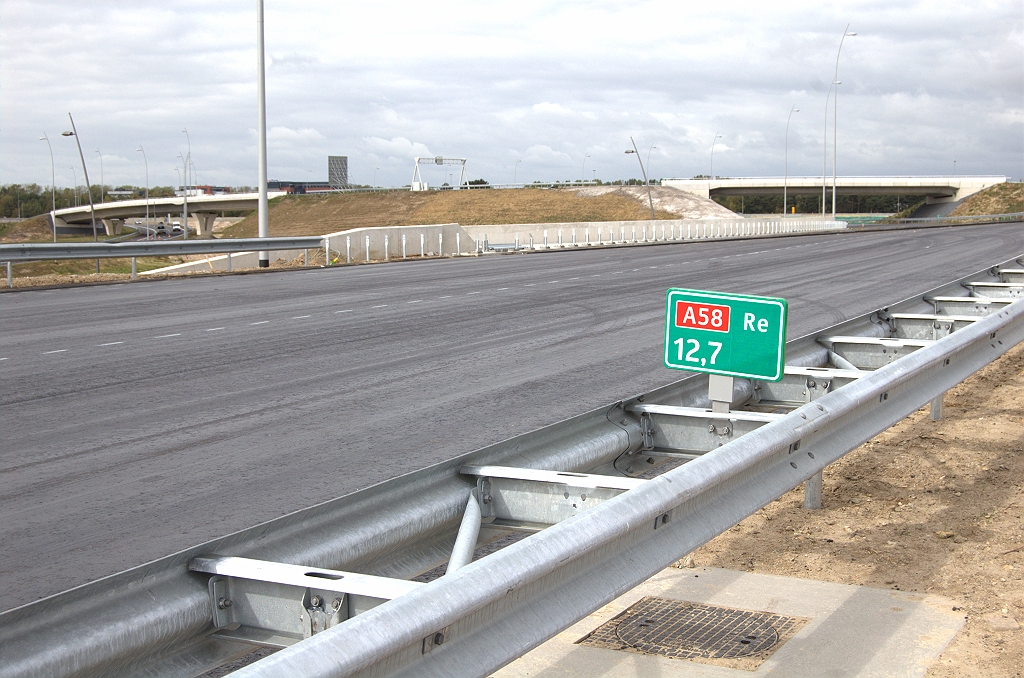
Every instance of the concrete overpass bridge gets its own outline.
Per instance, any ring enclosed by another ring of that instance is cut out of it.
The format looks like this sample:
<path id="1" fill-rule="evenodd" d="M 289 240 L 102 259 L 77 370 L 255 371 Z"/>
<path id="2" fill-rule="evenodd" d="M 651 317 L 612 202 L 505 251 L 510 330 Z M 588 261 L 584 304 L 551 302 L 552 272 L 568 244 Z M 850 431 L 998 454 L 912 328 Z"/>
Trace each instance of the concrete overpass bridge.
<path id="1" fill-rule="evenodd" d="M 151 218 L 166 214 L 181 215 L 184 197 L 176 196 L 168 198 L 157 198 L 100 203 L 95 205 L 96 221 L 101 221 L 107 235 L 119 234 L 125 220 L 145 217 L 148 209 Z M 197 219 L 199 237 L 211 237 L 214 220 L 219 213 L 227 211 L 248 211 L 257 209 L 259 193 L 240 193 L 235 194 L 190 196 L 188 200 L 188 215 Z M 91 217 L 89 204 L 77 207 L 61 209 L 51 212 L 51 224 L 57 228 L 78 227 L 91 227 Z M 285 195 L 285 192 L 270 192 L 267 197 L 271 199 Z"/>
<path id="2" fill-rule="evenodd" d="M 1006 176 L 986 176 L 948 177 L 837 177 L 836 182 L 836 195 L 892 195 L 925 197 L 928 204 L 955 202 L 989 187 L 1006 181 Z M 750 178 L 681 179 L 663 179 L 661 185 L 669 186 L 707 198 L 715 196 L 783 196 L 784 185 L 788 195 L 820 195 L 822 191 L 822 177 L 754 177 Z M 826 185 L 831 189 L 833 179 L 827 178 Z"/>

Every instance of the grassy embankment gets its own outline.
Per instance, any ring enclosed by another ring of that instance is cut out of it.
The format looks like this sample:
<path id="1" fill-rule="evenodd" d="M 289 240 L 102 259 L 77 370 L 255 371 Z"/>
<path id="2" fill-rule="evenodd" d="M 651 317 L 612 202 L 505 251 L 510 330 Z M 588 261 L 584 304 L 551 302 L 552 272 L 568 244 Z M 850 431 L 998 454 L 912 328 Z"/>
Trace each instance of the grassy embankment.
<path id="1" fill-rule="evenodd" d="M 967 198 L 952 212 L 950 216 L 969 216 L 1018 213 L 1024 212 L 1024 182 L 1007 182 L 993 186 Z"/>
<path id="2" fill-rule="evenodd" d="M 320 235 L 354 228 L 449 223 L 468 225 L 512 223 L 547 223 L 597 221 L 642 220 L 650 213 L 640 202 L 623 195 L 579 196 L 572 190 L 523 189 L 519 190 L 495 190 L 357 193 L 323 195 L 289 196 L 274 200 L 269 213 L 270 235 L 275 236 Z M 225 230 L 225 235 L 232 237 L 254 237 L 257 232 L 256 215 L 252 215 Z M 679 218 L 667 212 L 657 212 L 659 219 Z"/>

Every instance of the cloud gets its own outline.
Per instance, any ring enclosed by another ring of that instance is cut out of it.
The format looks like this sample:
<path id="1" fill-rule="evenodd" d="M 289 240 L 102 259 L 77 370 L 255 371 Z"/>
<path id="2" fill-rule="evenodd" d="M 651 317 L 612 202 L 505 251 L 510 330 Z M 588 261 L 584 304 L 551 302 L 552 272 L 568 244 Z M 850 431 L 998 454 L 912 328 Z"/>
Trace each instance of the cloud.
<path id="1" fill-rule="evenodd" d="M 632 135 L 639 147 L 657 146 L 652 158 L 654 176 L 691 176 L 708 171 L 712 136 L 724 134 L 715 151 L 715 173 L 747 176 L 781 174 L 788 111 L 796 103 L 788 140 L 790 174 L 820 174 L 825 132 L 825 99 L 845 21 L 859 34 L 842 45 L 838 114 L 839 170 L 851 174 L 922 174 L 948 171 L 954 156 L 962 173 L 1024 174 L 1024 82 L 1024 10 L 1018 0 L 996 0 L 980 4 L 844 2 L 841 22 L 834 6 L 808 2 L 743 2 L 697 6 L 664 0 L 623 3 L 525 0 L 511 14 L 456 0 L 431 7 L 418 2 L 270 4 L 266 8 L 267 92 L 271 176 L 301 180 L 317 166 L 326 178 L 326 155 L 349 155 L 352 181 L 406 184 L 414 156 L 468 157 L 475 175 L 510 178 L 516 156 L 520 181 L 576 177 L 588 152 L 587 172 L 609 179 L 636 175 L 635 161 L 623 153 Z M 70 166 L 77 152 L 58 136 L 72 110 L 84 144 L 125 160 L 107 162 L 106 183 L 141 182 L 144 169 L 133 148 L 145 144 L 153 184 L 173 182 L 175 157 L 185 148 L 184 126 L 190 130 L 193 158 L 211 184 L 253 184 L 256 178 L 254 9 L 248 0 L 110 3 L 10 0 L 5 3 L 5 38 L 0 44 L 5 86 L 0 91 L 0 181 L 49 183 L 49 157 L 38 137 L 50 133 L 57 167 Z"/>

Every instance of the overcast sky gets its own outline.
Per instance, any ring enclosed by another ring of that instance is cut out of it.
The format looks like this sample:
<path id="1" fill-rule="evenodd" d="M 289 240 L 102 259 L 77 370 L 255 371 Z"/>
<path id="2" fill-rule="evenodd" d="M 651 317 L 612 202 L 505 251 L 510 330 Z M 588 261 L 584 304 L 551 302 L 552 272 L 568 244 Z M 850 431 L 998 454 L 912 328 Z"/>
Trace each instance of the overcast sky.
<path id="1" fill-rule="evenodd" d="M 787 115 L 795 104 L 788 143 L 790 175 L 821 175 L 826 97 L 844 27 L 851 24 L 839 61 L 838 166 L 839 175 L 943 175 L 958 174 L 1024 174 L 1024 2 L 973 2 L 610 2 L 349 2 L 265 0 L 270 179 L 326 180 L 327 155 L 347 155 L 353 183 L 408 184 L 415 156 L 467 157 L 470 175 L 496 183 L 594 178 L 607 180 L 640 176 L 635 156 L 624 154 L 632 135 L 654 177 L 687 177 L 709 173 L 714 136 L 714 174 L 728 176 L 782 176 Z M 83 181 L 73 140 L 60 136 L 73 112 L 93 183 L 100 180 L 100 155 L 106 185 L 146 183 L 140 142 L 147 152 L 151 185 L 178 183 L 173 167 L 188 148 L 183 128 L 187 127 L 199 183 L 221 185 L 256 184 L 256 1 L 126 2 L 3 0 L 0 13 L 0 183 L 51 183 L 44 131 L 52 142 L 58 187 Z M 435 185 L 447 179 L 440 168 L 429 168 L 424 179 Z"/>

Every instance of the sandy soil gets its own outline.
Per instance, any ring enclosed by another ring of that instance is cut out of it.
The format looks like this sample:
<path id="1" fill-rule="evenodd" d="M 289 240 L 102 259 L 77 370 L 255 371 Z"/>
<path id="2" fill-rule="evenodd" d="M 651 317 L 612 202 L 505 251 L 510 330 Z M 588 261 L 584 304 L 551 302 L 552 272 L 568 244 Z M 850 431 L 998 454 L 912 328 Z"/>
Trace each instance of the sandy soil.
<path id="1" fill-rule="evenodd" d="M 673 218 L 700 219 L 729 219 L 738 218 L 737 214 L 715 202 L 675 188 L 658 186 L 652 186 L 650 199 L 656 211 L 663 211 L 673 215 Z M 637 201 L 649 211 L 649 201 L 646 187 L 641 186 L 598 186 L 578 189 L 577 193 L 584 196 L 621 195 L 629 197 Z"/>
<path id="2" fill-rule="evenodd" d="M 823 509 L 811 512 L 802 508 L 803 488 L 792 491 L 681 561 L 681 566 L 711 566 L 940 595 L 950 598 L 967 619 L 964 627 L 926 675 L 931 678 L 1021 677 L 1024 671 L 1024 583 L 1024 343 L 945 395 L 943 420 L 932 422 L 924 408 L 830 466 L 824 473 Z"/>

